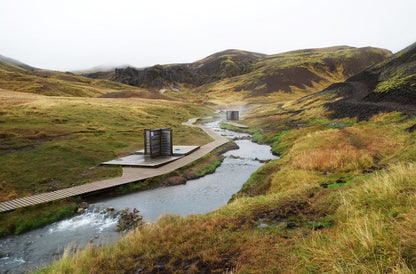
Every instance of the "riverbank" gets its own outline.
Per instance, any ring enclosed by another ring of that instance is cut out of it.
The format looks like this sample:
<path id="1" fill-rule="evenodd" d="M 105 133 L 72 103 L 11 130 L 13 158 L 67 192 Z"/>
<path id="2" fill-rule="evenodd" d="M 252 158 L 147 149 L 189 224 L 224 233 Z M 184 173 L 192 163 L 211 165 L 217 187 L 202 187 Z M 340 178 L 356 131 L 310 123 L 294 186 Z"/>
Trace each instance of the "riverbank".
<path id="1" fill-rule="evenodd" d="M 258 128 L 261 133 L 259 140 L 271 142 L 274 152 L 282 156 L 280 160 L 269 162 L 254 174 L 244 193 L 226 206 L 208 214 L 186 217 L 166 216 L 154 224 L 146 225 L 125 237 L 114 246 L 103 248 L 89 248 L 77 254 L 72 258 L 66 257 L 54 265 L 45 269 L 42 273 L 52 273 L 56 271 L 83 272 L 93 266 L 100 270 L 133 272 L 137 271 L 158 272 L 192 271 L 199 272 L 268 272 L 272 273 L 291 272 L 373 272 L 377 270 L 411 273 L 415 269 L 414 258 L 414 236 L 411 229 L 415 224 L 416 190 L 415 171 L 416 131 L 411 130 L 416 122 L 415 118 L 396 113 L 380 114 L 367 121 L 356 122 L 352 119 L 330 120 L 325 117 L 325 111 L 315 102 L 302 111 L 266 105 L 264 110 L 245 118 L 247 124 Z"/>
<path id="2" fill-rule="evenodd" d="M 157 176 L 109 189 L 102 194 L 96 193 L 92 196 L 85 195 L 82 197 L 65 199 L 61 201 L 57 201 L 29 207 L 27 208 L 20 208 L 13 212 L 5 212 L 0 214 L 0 236 L 2 237 L 13 234 L 20 234 L 29 230 L 41 227 L 53 222 L 76 215 L 81 203 L 99 198 L 105 195 L 118 195 L 135 191 L 141 191 L 171 185 L 184 184 L 188 180 L 197 179 L 215 171 L 216 167 L 220 165 L 223 159 L 221 155 L 227 151 L 238 148 L 234 142 L 228 142 L 209 153 L 205 156 L 186 165 L 174 171 L 158 176 Z"/>
<path id="3" fill-rule="evenodd" d="M 217 167 L 221 164 L 224 159 L 223 153 L 231 150 L 238 149 L 238 147 L 234 142 L 231 141 L 215 149 L 211 152 L 201 158 L 171 172 L 161 175 L 123 185 L 109 190 L 101 195 L 99 194 L 89 198 L 92 201 L 101 199 L 104 197 L 120 195 L 137 191 L 141 191 L 182 184 L 186 184 L 187 181 L 197 179 L 203 177 L 208 174 L 214 173 Z"/>
<path id="4" fill-rule="evenodd" d="M 241 138 L 243 134 L 220 130 L 217 123 L 212 123 L 211 127 L 221 134 L 236 140 L 240 149 L 227 151 L 231 148 L 237 148 L 235 144 L 229 142 L 227 147 L 216 149 L 223 162 L 213 174 L 189 181 L 185 184 L 167 186 L 144 191 L 128 191 L 122 195 L 104 195 L 93 200 L 86 211 L 78 216 L 25 234 L 20 237 L 11 237 L 0 242 L 1 246 L 8 251 L 9 256 L 0 261 L 0 265 L 7 269 L 9 263 L 22 259 L 19 269 L 36 266 L 40 257 L 47 261 L 48 255 L 52 253 L 58 256 L 62 254 L 54 251 L 58 246 L 60 250 L 74 240 L 72 230 L 78 231 L 77 242 L 82 246 L 90 241 L 97 245 L 101 242 L 113 243 L 121 236 L 112 230 L 116 226 L 114 217 L 115 212 L 122 212 L 127 208 L 132 209 L 137 208 L 136 212 L 147 222 L 155 222 L 161 216 L 167 213 L 180 215 L 199 214 L 205 213 L 226 205 L 233 193 L 237 192 L 252 173 L 268 159 L 275 158 L 270 152 L 270 147 L 256 144 Z M 205 165 L 202 173 L 213 170 L 204 158 L 200 163 Z M 193 163 L 194 165 L 183 170 L 194 173 L 199 163 Z M 34 246 L 42 246 L 42 250 L 38 250 L 31 253 L 26 252 Z M 129 225 L 133 217 L 127 214 L 125 222 Z M 44 236 L 51 240 L 46 243 L 41 243 Z M 164 179 L 172 180 L 171 174 Z M 214 158 L 210 162 L 214 163 L 219 160 Z M 120 228 L 120 221 L 118 221 L 117 227 Z M 31 244 L 25 245 L 28 241 Z M 199 171 L 197 175 L 202 175 Z"/>
<path id="5" fill-rule="evenodd" d="M 80 198 L 68 198 L 61 201 L 53 201 L 39 205 L 30 206 L 29 208 L 18 208 L 16 212 L 4 212 L 0 214 L 0 237 L 12 234 L 19 234 L 26 231 L 43 226 L 47 224 L 70 216 L 76 214 Z M 198 151 L 197 155 L 193 155 L 185 158 L 197 159 L 211 150 L 226 142 L 223 138 L 206 128 L 203 128 L 210 137 L 216 139 L 208 145 L 204 145 L 203 148 Z M 187 177 L 181 177 L 183 184 L 186 178 L 197 178 L 198 176 L 202 176 L 208 172 L 215 170 L 215 166 L 219 166 L 220 162 L 217 158 L 213 163 L 208 163 L 208 167 L 197 162 L 196 172 L 192 173 L 188 172 Z M 152 179 L 148 180 L 140 181 L 129 188 L 138 189 L 142 187 L 148 187 L 151 183 Z M 172 176 L 165 181 L 158 185 L 179 183 L 178 177 Z M 163 168 L 161 173 L 178 168 L 182 165 L 175 162 L 175 164 L 167 165 L 169 169 Z M 123 186 L 116 191 L 122 192 Z M 190 163 L 193 161 L 188 159 L 186 163 Z M 191 125 L 191 121 L 188 121 L 187 126 Z M 196 121 L 196 119 L 192 119 L 192 123 Z M 129 176 L 134 178 L 134 174 Z M 132 181 L 136 183 L 137 179 Z M 20 201 L 18 205 L 22 204 Z"/>
<path id="6" fill-rule="evenodd" d="M 2 140 L 0 151 L 0 202 L 85 184 L 96 181 L 122 176 L 122 167 L 105 167 L 100 165 L 103 161 L 126 155 L 130 152 L 141 149 L 143 145 L 143 128 L 150 128 L 156 125 L 163 127 L 173 127 L 175 131 L 175 143 L 179 145 L 189 144 L 194 145 L 202 145 L 210 142 L 211 138 L 198 128 L 186 126 L 181 123 L 192 117 L 204 116 L 212 113 L 212 109 L 206 106 L 168 100 L 158 100 L 134 98 L 118 99 L 52 97 L 20 93 L 17 100 L 15 94 L 2 90 L 2 111 L 0 136 Z M 69 216 L 60 212 L 63 207 L 67 213 L 81 201 L 77 199 L 65 199 L 26 209 L 19 209 L 13 212 L 0 213 L 0 237 L 22 230 L 18 227 L 27 227 L 21 231 L 37 227 L 41 223 L 48 223 Z"/>

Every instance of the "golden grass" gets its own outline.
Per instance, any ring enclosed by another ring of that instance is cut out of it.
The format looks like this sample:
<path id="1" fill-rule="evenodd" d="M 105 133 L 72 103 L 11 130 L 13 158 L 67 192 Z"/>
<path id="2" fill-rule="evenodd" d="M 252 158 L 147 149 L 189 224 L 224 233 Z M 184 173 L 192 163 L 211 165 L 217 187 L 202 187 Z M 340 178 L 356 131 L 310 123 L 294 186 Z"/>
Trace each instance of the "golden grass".
<path id="1" fill-rule="evenodd" d="M 394 149 L 398 149 L 396 142 L 387 130 L 366 129 L 354 127 L 348 127 L 343 129 L 331 129 L 323 131 L 318 131 L 303 137 L 293 147 L 289 154 L 293 161 L 294 166 L 298 168 L 310 170 L 347 172 L 358 169 L 364 169 L 370 167 L 376 163 L 378 158 L 385 154 L 392 153 Z"/>
<path id="2" fill-rule="evenodd" d="M 247 102 L 253 111 L 247 116 L 246 123 L 256 128 L 260 140 L 274 142 L 273 149 L 284 154 L 281 160 L 272 162 L 260 171 L 268 171 L 258 178 L 271 186 L 260 190 L 255 197 L 239 198 L 220 209 L 209 214 L 184 218 L 175 216 L 164 216 L 155 224 L 147 224 L 130 233 L 113 246 L 99 248 L 90 246 L 72 256 L 68 250 L 62 259 L 40 273 L 101 273 L 134 272 L 141 269 L 150 272 L 205 273 L 321 273 L 325 272 L 358 273 L 392 272 L 405 273 L 415 270 L 416 256 L 414 240 L 416 220 L 415 201 L 416 186 L 412 175 L 416 170 L 415 165 L 399 163 L 416 157 L 416 144 L 413 136 L 403 131 L 415 121 L 403 122 L 403 118 L 392 114 L 380 115 L 367 122 L 360 122 L 351 127 L 332 129 L 327 118 L 328 112 L 321 106 L 327 98 L 298 98 L 347 77 L 342 66 L 337 66 L 331 75 L 316 69 L 315 59 L 306 60 L 303 54 L 293 53 L 280 64 L 285 67 L 302 65 L 326 79 L 307 87 L 292 87 L 293 93 L 279 92 L 249 99 L 251 91 L 233 92 L 234 88 L 253 74 L 233 78 L 202 86 L 199 94 L 183 92 L 169 96 L 201 105 L 206 101 L 225 108 L 239 107 Z M 188 137 L 193 136 L 192 143 L 204 140 L 200 132 L 190 132 L 178 123 L 206 111 L 189 103 L 155 100 L 128 99 L 124 100 L 31 97 L 16 99 L 9 95 L 7 108 L 1 111 L 7 118 L 2 134 L 8 138 L 20 137 L 18 144 L 70 134 L 82 129 L 90 134 L 73 140 L 68 144 L 77 146 L 76 154 L 106 139 L 116 155 L 120 155 L 142 144 L 135 136 L 142 128 L 155 125 L 171 126 L 178 131 L 178 142 L 189 142 Z M 113 89 L 122 90 L 126 87 L 109 86 L 107 82 L 94 83 L 94 88 L 82 91 L 82 86 L 90 80 L 72 75 L 59 75 L 48 72 L 48 78 L 36 79 L 21 75 L 8 83 L 19 91 L 23 82 L 31 80 L 31 84 L 23 87 L 28 91 L 55 94 L 62 92 L 77 95 L 99 96 Z M 336 179 L 348 175 L 348 187 L 322 189 L 318 183 Z M 361 171 L 372 166 L 382 167 L 393 162 L 399 162 L 394 167 L 379 173 L 361 175 Z M 68 150 L 66 143 L 55 143 L 45 151 Z M 272 64 L 277 56 L 271 56 L 264 65 Z M 288 221 L 296 224 L 296 229 L 287 228 Z M 325 56 L 318 51 L 315 57 L 321 59 Z M 287 134 L 282 137 L 278 134 L 285 130 Z M 22 118 L 31 119 L 25 125 Z"/>
<path id="3" fill-rule="evenodd" d="M 385 171 L 358 182 L 356 186 L 348 191 L 340 192 L 338 198 L 341 204 L 335 214 L 337 221 L 336 226 L 327 231 L 314 233 L 311 238 L 306 239 L 302 248 L 303 259 L 301 264 L 296 267 L 299 269 L 314 268 L 320 272 L 324 271 L 342 273 L 380 273 L 384 272 L 403 273 L 412 273 L 416 266 L 414 247 L 414 229 L 416 217 L 414 208 L 416 204 L 416 180 L 414 176 L 416 169 L 416 163 L 406 164 L 402 163 L 394 166 Z"/>
<path id="4" fill-rule="evenodd" d="M 203 145 L 211 140 L 199 129 L 189 127 L 181 124 L 189 119 L 210 112 L 208 108 L 187 103 L 174 101 L 132 98 L 126 99 L 59 97 L 44 96 L 10 91 L 0 90 L 0 100 L 4 105 L 1 110 L 0 127 L 1 148 L 0 153 L 0 179 L 2 190 L 0 201 L 32 194 L 34 192 L 45 192 L 119 175 L 122 169 L 111 167 L 99 167 L 100 163 L 138 150 L 143 147 L 143 129 L 148 128 L 171 127 L 174 132 L 174 143 L 178 145 Z"/>
<path id="5" fill-rule="evenodd" d="M 282 167 L 282 169 L 274 174 L 273 179 L 267 193 L 285 193 L 312 192 L 320 183 L 326 179 L 320 172 L 311 171 L 307 170 Z"/>
<path id="6" fill-rule="evenodd" d="M 282 194 L 272 194 L 251 198 L 240 198 L 223 208 L 207 215 L 193 216 L 187 218 L 167 216 L 160 218 L 157 224 L 148 224 L 127 235 L 114 246 L 101 248 L 90 247 L 72 257 L 66 256 L 51 267 L 44 269 L 40 273 L 109 273 L 122 270 L 130 273 L 142 268 L 147 271 L 188 272 L 200 273 L 205 272 L 223 273 L 229 271 L 236 273 L 381 273 L 389 272 L 398 273 L 413 273 L 416 265 L 416 256 L 414 238 L 416 234 L 413 229 L 416 224 L 416 180 L 414 176 L 416 164 L 398 164 L 385 171 L 373 174 L 366 178 L 357 180 L 346 190 L 321 190 L 311 199 L 305 199 L 305 192 Z M 300 227 L 294 231 L 281 226 L 273 226 L 262 229 L 258 228 L 259 223 L 270 214 L 282 214 L 282 220 L 294 220 Z M 301 219 L 317 221 L 313 218 L 324 218 L 325 214 L 333 214 L 335 225 L 316 231 L 308 229 L 307 222 L 302 226 Z M 291 217 L 293 206 L 302 204 L 304 208 Z"/>
<path id="7" fill-rule="evenodd" d="M 98 79 L 92 79 L 71 73 L 66 73 L 55 71 L 40 70 L 36 71 L 23 70 L 17 71 L 0 68 L 0 88 L 7 90 L 32 93 L 53 96 L 69 96 L 92 97 L 99 97 L 109 93 L 125 91 L 136 91 L 151 94 L 151 92 L 135 87 L 111 81 Z"/>
<path id="8" fill-rule="evenodd" d="M 213 213 L 185 218 L 174 216 L 164 216 L 155 224 L 149 224 L 136 230 L 111 247 L 97 248 L 90 247 L 77 253 L 74 257 L 67 256 L 40 273 L 112 273 L 118 271 L 133 272 L 139 269 L 182 273 L 222 272 L 245 273 L 381 273 L 387 272 L 408 273 L 415 272 L 416 256 L 414 241 L 416 220 L 416 188 L 414 176 L 416 165 L 403 163 L 414 158 L 416 149 L 415 134 L 404 131 L 416 121 L 397 114 L 382 114 L 351 126 L 333 128 L 325 116 L 328 112 L 319 105 L 323 102 L 306 100 L 303 104 L 306 109 L 298 114 L 296 104 L 279 102 L 260 107 L 248 117 L 247 124 L 253 125 L 260 124 L 266 140 L 274 140 L 281 130 L 292 129 L 272 146 L 284 149 L 284 157 L 280 160 L 271 162 L 263 169 L 271 172 L 263 176 L 270 185 L 270 189 L 264 189 L 255 197 L 239 198 Z M 332 182 L 341 177 L 347 177 L 348 183 L 325 189 L 319 186 L 320 182 Z M 387 170 L 363 175 L 362 171 L 372 167 L 383 168 L 392 163 L 397 164 Z M 292 230 L 286 227 L 287 222 L 296 222 L 297 228 Z M 262 102 L 253 100 L 253 107 Z M 336 121 L 350 123 L 352 119 L 347 121 Z M 259 226 L 266 224 L 264 229 Z M 315 230 L 316 224 L 320 229 Z"/>

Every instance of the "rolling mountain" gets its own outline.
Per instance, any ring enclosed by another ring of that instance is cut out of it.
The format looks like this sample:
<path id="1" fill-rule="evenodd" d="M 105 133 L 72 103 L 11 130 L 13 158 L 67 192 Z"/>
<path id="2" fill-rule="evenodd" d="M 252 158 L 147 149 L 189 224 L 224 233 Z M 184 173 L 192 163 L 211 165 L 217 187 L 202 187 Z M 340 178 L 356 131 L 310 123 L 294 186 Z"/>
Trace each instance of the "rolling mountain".
<path id="1" fill-rule="evenodd" d="M 57 96 L 106 97 L 138 97 L 162 99 L 166 97 L 154 91 L 190 91 L 194 93 L 227 92 L 245 92 L 251 96 L 259 96 L 278 91 L 289 92 L 303 91 L 310 92 L 321 90 L 333 83 L 342 81 L 371 65 L 380 62 L 392 54 L 387 50 L 369 47 L 365 48 L 356 48 L 345 46 L 327 48 L 299 50 L 273 55 L 268 55 L 238 50 L 227 50 L 213 54 L 201 60 L 187 64 L 156 65 L 152 67 L 140 69 L 129 67 L 116 69 L 112 71 L 97 71 L 81 75 L 69 72 L 61 72 L 38 69 L 6 57 L 0 56 L 0 88 L 10 90 Z"/>
<path id="2" fill-rule="evenodd" d="M 116 82 L 103 79 L 94 79 L 88 78 L 69 72 L 62 72 L 39 69 L 7 57 L 0 56 L 0 89 L 33 93 L 52 96 L 102 97 L 134 97 L 155 98 L 160 99 L 164 96 L 135 87 Z"/>
<path id="3" fill-rule="evenodd" d="M 369 66 L 379 62 L 390 56 L 392 52 L 382 49 L 369 47 L 363 48 L 356 48 L 345 46 L 327 48 L 298 50 L 274 55 L 268 55 L 238 50 L 227 50 L 209 56 L 196 62 L 187 64 L 158 65 L 142 69 L 137 69 L 131 67 L 116 69 L 110 78 L 115 81 L 148 89 L 156 90 L 165 89 L 178 90 L 179 88 L 202 92 L 216 89 L 217 84 L 222 86 L 227 85 L 229 91 L 248 91 L 254 96 L 280 91 L 287 92 L 310 89 L 316 85 L 318 90 L 326 87 L 331 83 L 342 81 Z M 100 74 L 86 74 L 87 77 L 100 77 Z M 105 79 L 109 77 L 108 73 L 104 75 Z"/>
<path id="4" fill-rule="evenodd" d="M 32 70 L 39 70 L 39 69 L 28 65 L 21 62 L 17 60 L 0 55 L 0 68 L 10 70 L 21 71 Z"/>
<path id="5" fill-rule="evenodd" d="M 209 56 L 201 60 L 188 64 L 155 65 L 151 67 L 140 69 L 129 67 L 116 69 L 111 76 L 107 73 L 103 72 L 96 72 L 82 75 L 93 78 L 109 79 L 130 85 L 156 90 L 167 87 L 172 87 L 181 84 L 191 85 L 193 87 L 235 76 L 241 75 L 251 71 L 251 65 L 264 56 L 264 54 L 261 54 L 238 50 L 226 50 Z"/>

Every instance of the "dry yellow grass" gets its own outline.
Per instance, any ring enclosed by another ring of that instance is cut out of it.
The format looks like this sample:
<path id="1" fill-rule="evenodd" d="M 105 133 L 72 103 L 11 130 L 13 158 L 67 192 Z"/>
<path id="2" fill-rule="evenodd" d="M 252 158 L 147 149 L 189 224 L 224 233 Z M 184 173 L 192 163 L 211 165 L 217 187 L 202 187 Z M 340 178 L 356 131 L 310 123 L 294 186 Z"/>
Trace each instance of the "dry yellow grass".
<path id="1" fill-rule="evenodd" d="M 45 96 L 4 90 L 0 90 L 0 101 L 2 105 L 0 121 L 0 136 L 2 145 L 0 151 L 0 179 L 2 190 L 0 197 L 1 201 L 24 196 L 36 192 L 51 191 L 70 186 L 82 184 L 88 181 L 117 176 L 120 174 L 120 168 L 106 167 L 99 167 L 100 163 L 122 155 L 128 154 L 143 147 L 143 128 L 170 127 L 175 131 L 174 144 L 201 145 L 211 140 L 200 130 L 180 124 L 191 118 L 211 111 L 207 108 L 177 101 L 133 98 L 125 99 L 61 97 Z"/>
<path id="2" fill-rule="evenodd" d="M 289 154 L 293 161 L 294 167 L 309 170 L 348 172 L 357 169 L 364 169 L 372 166 L 382 154 L 392 153 L 394 149 L 398 149 L 396 140 L 386 131 L 371 129 L 363 129 L 355 127 L 350 127 L 342 129 L 331 129 L 324 131 L 315 132 L 304 137 L 295 144 Z"/>
<path id="3" fill-rule="evenodd" d="M 385 171 L 358 182 L 356 186 L 348 191 L 340 192 L 337 198 L 341 203 L 336 213 L 337 224 L 331 229 L 314 233 L 311 237 L 305 240 L 301 253 L 303 260 L 299 261 L 298 269 L 314 269 L 320 272 L 355 273 L 413 273 L 416 266 L 415 254 L 414 231 L 416 213 L 414 209 L 416 205 L 416 180 L 414 176 L 416 169 L 415 163 L 409 164 L 401 163 Z"/>

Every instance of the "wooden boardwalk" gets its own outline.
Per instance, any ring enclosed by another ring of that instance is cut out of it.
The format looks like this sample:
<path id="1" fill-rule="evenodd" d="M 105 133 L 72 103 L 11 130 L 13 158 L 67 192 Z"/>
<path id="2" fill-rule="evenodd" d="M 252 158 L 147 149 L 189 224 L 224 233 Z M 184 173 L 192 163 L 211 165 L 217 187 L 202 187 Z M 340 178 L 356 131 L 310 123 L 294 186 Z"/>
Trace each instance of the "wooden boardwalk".
<path id="1" fill-rule="evenodd" d="M 130 167 L 123 168 L 123 174 L 121 177 L 95 182 L 73 187 L 55 191 L 31 196 L 0 203 L 0 212 L 10 211 L 15 209 L 44 203 L 52 201 L 80 195 L 94 192 L 117 186 L 134 182 L 168 173 L 186 165 L 202 157 L 218 147 L 228 142 L 229 140 L 219 134 L 209 127 L 203 126 L 198 126 L 207 134 L 215 140 L 200 147 L 200 149 L 184 157 L 172 162 L 158 168 L 144 168 Z M 196 122 L 198 118 L 194 118 L 185 123 L 186 125 L 191 126 Z"/>

